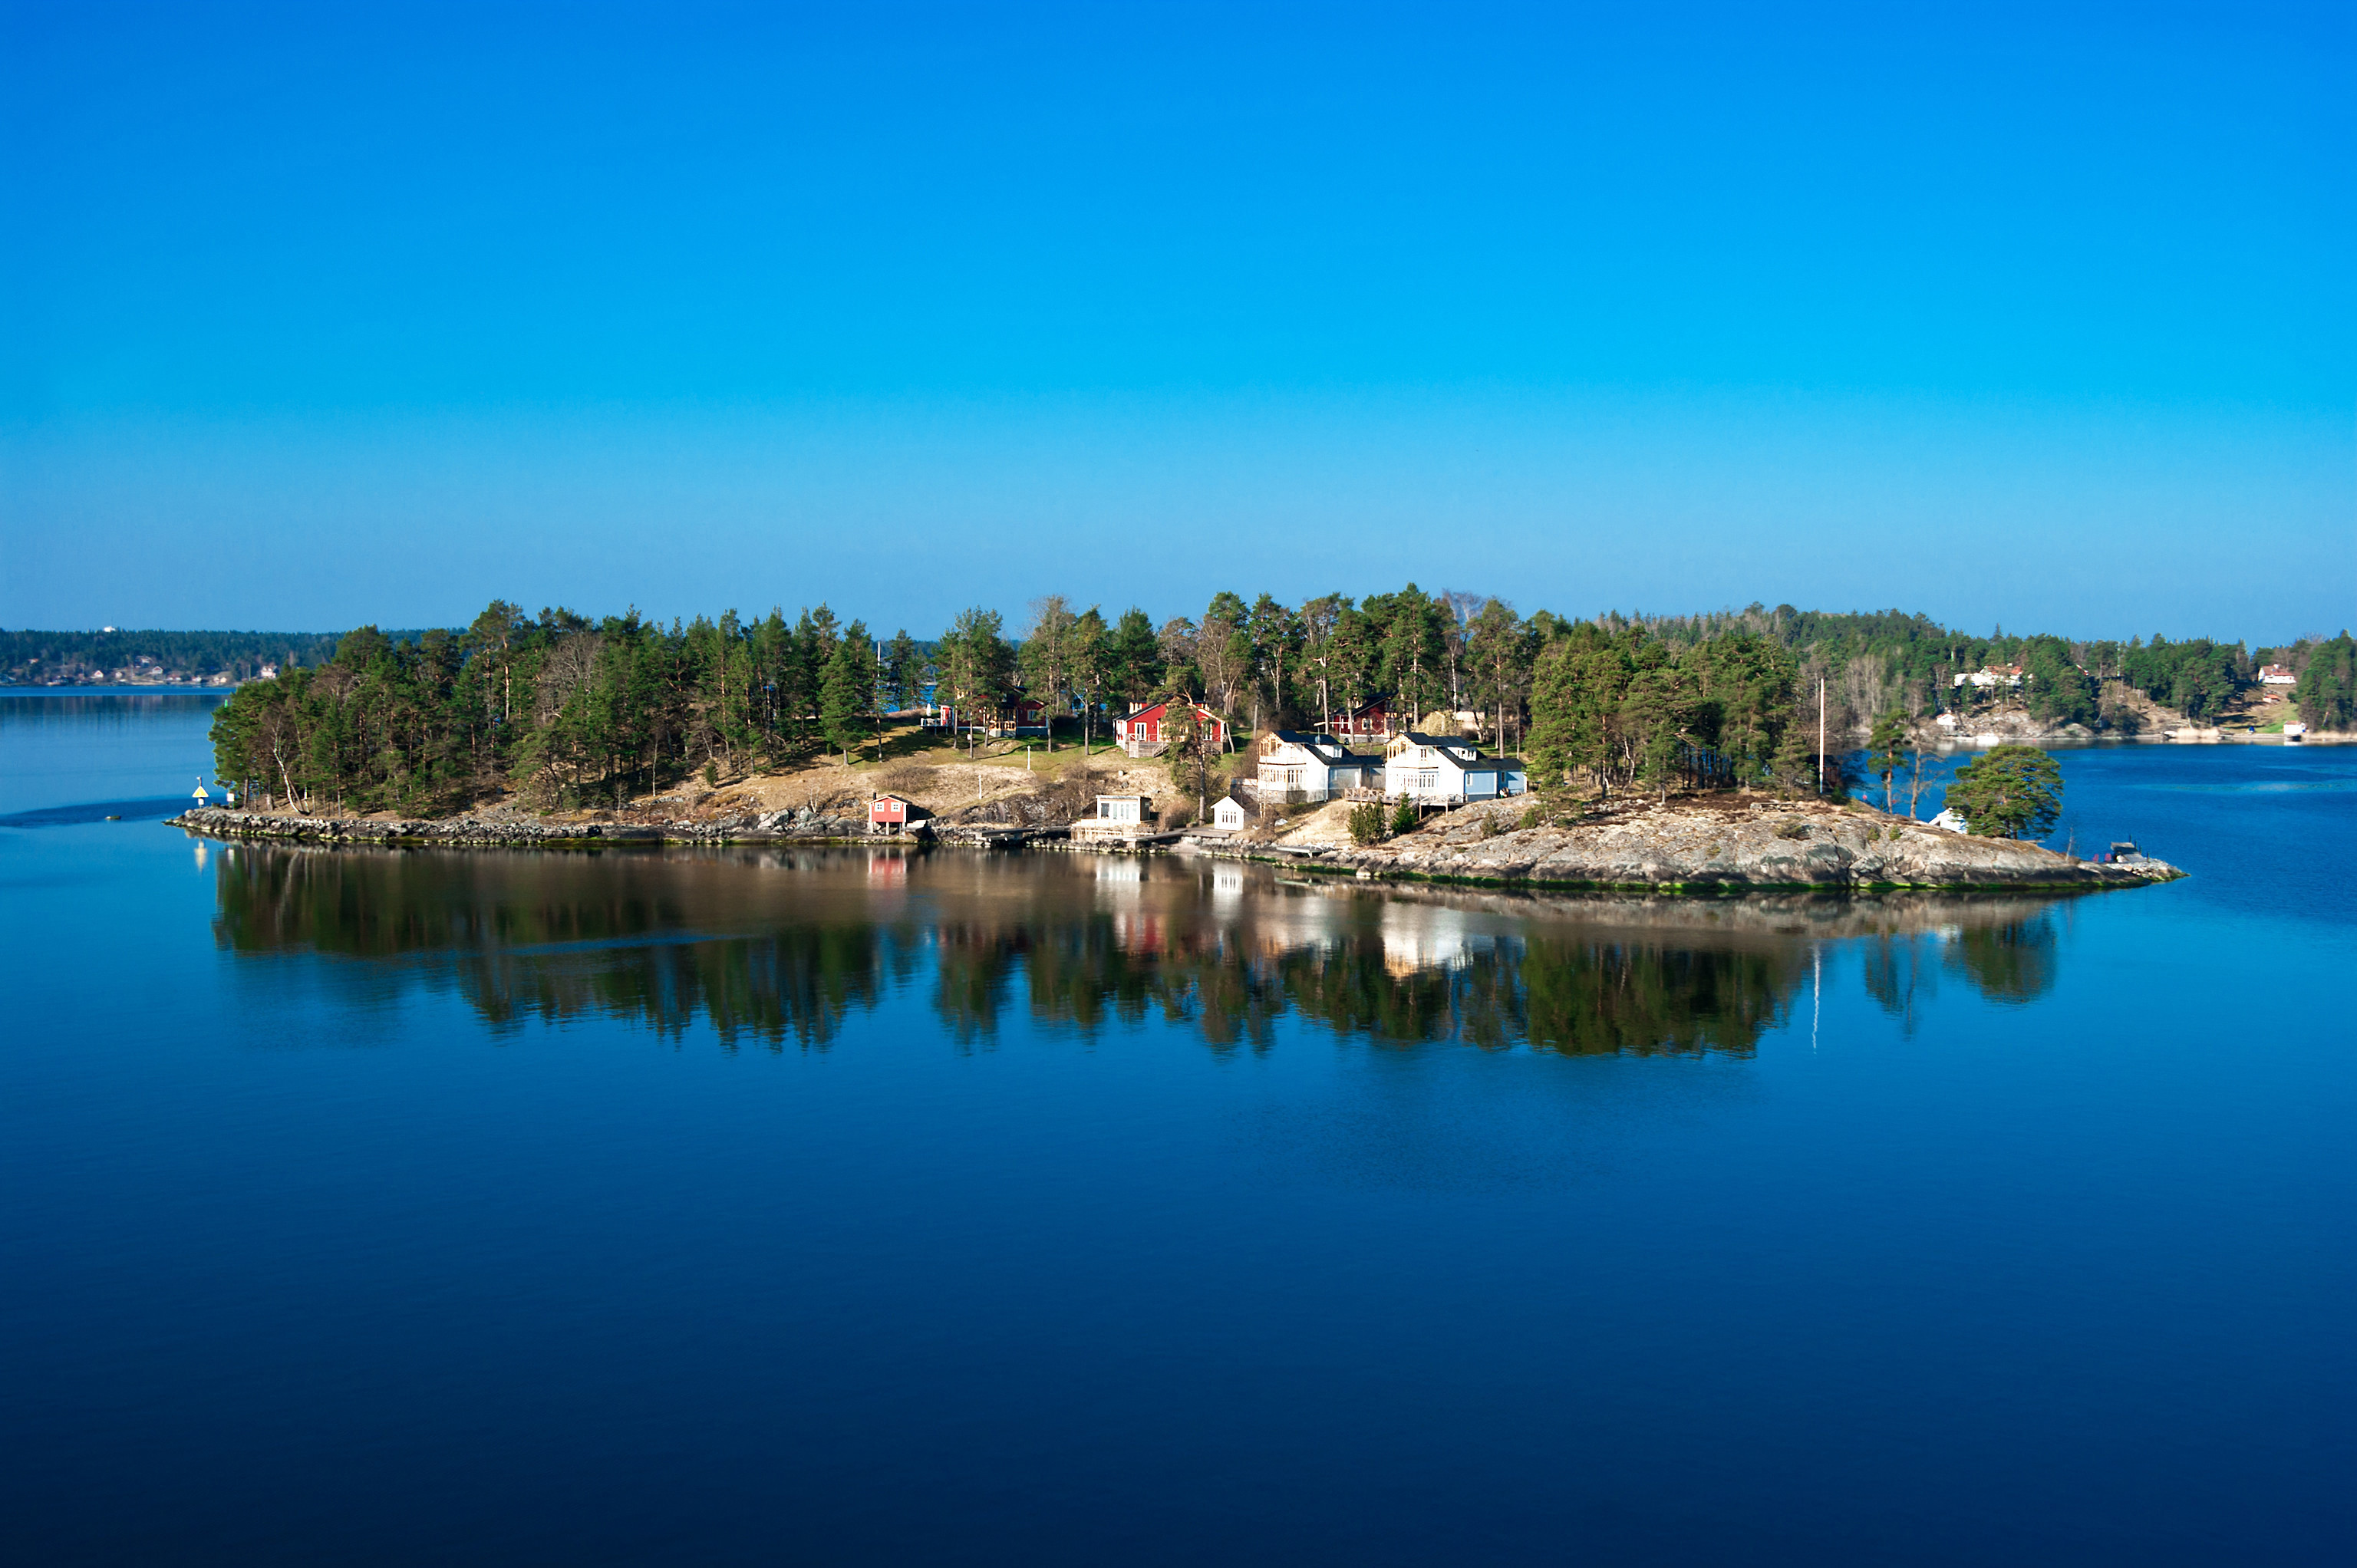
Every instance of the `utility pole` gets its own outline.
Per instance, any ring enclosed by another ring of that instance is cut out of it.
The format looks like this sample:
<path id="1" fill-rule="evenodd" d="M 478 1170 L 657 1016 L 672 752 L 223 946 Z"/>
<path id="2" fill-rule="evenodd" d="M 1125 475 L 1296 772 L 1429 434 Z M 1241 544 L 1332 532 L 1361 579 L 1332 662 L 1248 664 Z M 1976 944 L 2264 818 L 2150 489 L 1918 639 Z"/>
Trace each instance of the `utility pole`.
<path id="1" fill-rule="evenodd" d="M 1820 685 L 1820 709 L 1819 743 L 1817 759 L 1817 789 L 1821 798 L 1824 792 L 1824 765 L 1826 736 L 1826 680 L 1821 675 Z"/>

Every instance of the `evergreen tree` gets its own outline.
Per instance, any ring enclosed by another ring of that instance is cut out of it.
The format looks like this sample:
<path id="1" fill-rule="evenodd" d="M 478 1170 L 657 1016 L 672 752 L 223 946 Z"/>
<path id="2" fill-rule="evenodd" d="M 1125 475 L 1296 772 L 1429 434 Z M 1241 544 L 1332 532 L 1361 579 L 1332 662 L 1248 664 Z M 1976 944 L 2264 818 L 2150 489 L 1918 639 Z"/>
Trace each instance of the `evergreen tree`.
<path id="1" fill-rule="evenodd" d="M 1054 748 L 1054 725 L 1057 715 L 1069 708 L 1073 657 L 1074 628 L 1078 621 L 1061 595 L 1048 595 L 1033 601 L 1030 623 L 1018 653 L 1028 694 L 1041 703 L 1050 754 Z"/>
<path id="2" fill-rule="evenodd" d="M 922 661 L 918 647 L 906 629 L 898 630 L 888 646 L 885 678 L 898 709 L 904 711 L 917 704 L 922 676 Z"/>
<path id="3" fill-rule="evenodd" d="M 1107 651 L 1106 683 L 1109 695 L 1124 703 L 1143 702 L 1165 684 L 1168 674 L 1155 625 L 1142 609 L 1135 607 L 1124 612 L 1112 633 Z"/>
<path id="4" fill-rule="evenodd" d="M 1493 597 L 1485 602 L 1467 628 L 1465 655 L 1471 674 L 1470 692 L 1480 707 L 1495 716 L 1494 746 L 1502 753 L 1512 750 L 1510 714 L 1518 718 L 1527 686 L 1527 671 L 1534 653 L 1532 631 L 1503 601 Z"/>
<path id="5" fill-rule="evenodd" d="M 1198 797 L 1197 821 L 1201 820 L 1207 809 L 1211 768 L 1219 748 L 1215 729 L 1198 711 L 1195 700 L 1182 692 L 1172 692 L 1167 698 L 1160 731 L 1166 745 L 1165 764 L 1173 786 L 1183 791 L 1191 789 Z"/>
<path id="6" fill-rule="evenodd" d="M 2041 838 L 2051 832 L 2060 813 L 2064 783 L 2058 765 L 2049 754 L 2029 746 L 1998 746 L 1957 770 L 1947 789 L 1947 802 L 1964 817 L 1971 832 L 1976 835 L 2007 838 Z"/>
<path id="7" fill-rule="evenodd" d="M 1867 768 L 1881 778 L 1884 811 L 1896 813 L 1896 802 L 1892 779 L 1905 762 L 1904 749 L 1911 729 L 1903 714 L 1893 709 L 1878 719 L 1868 740 Z"/>
<path id="8" fill-rule="evenodd" d="M 845 637 L 837 641 L 825 665 L 822 682 L 821 717 L 823 733 L 831 748 L 843 752 L 846 766 L 850 765 L 852 750 L 865 738 L 866 720 L 871 706 L 872 680 L 863 666 L 868 663 L 866 639 Z"/>
<path id="9" fill-rule="evenodd" d="M 2336 639 L 2318 644 L 2308 650 L 2306 665 L 2294 690 L 2294 698 L 2302 720 L 2318 730 L 2346 730 L 2357 727 L 2357 644 L 2346 629 Z"/>
<path id="10" fill-rule="evenodd" d="M 1115 663 L 1111 634 L 1098 607 L 1092 606 L 1076 619 L 1071 629 L 1071 683 L 1081 699 L 1083 757 L 1092 739 L 1093 719 L 1105 696 Z"/>

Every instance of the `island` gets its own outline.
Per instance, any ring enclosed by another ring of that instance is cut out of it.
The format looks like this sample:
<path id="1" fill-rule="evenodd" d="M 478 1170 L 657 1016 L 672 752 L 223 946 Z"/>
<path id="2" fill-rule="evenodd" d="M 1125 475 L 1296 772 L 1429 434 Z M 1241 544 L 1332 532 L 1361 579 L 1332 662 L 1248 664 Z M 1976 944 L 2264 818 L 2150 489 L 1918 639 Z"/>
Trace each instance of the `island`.
<path id="1" fill-rule="evenodd" d="M 560 848 L 748 844 L 931 844 L 1105 854 L 1190 854 L 1289 865 L 1308 872 L 1359 877 L 1554 890 L 1608 890 L 1713 895 L 1778 891 L 2048 890 L 2140 886 L 2184 875 L 2179 867 L 2142 854 L 2093 861 L 2020 841 L 1975 836 L 1845 801 L 1725 799 L 1637 802 L 1580 811 L 1575 820 L 1530 822 L 1533 802 L 1518 796 L 1442 810 L 1407 831 L 1372 844 L 1354 843 L 1347 825 L 1351 801 L 1333 801 L 1275 830 L 1157 832 L 1150 822 L 1128 834 L 1075 838 L 1072 822 L 1020 821 L 1039 794 L 998 800 L 1000 822 L 956 820 L 906 834 L 877 832 L 866 813 L 811 807 L 651 820 L 549 821 L 513 811 L 439 818 L 308 816 L 206 807 L 181 813 L 172 823 L 211 838 L 408 846 Z"/>

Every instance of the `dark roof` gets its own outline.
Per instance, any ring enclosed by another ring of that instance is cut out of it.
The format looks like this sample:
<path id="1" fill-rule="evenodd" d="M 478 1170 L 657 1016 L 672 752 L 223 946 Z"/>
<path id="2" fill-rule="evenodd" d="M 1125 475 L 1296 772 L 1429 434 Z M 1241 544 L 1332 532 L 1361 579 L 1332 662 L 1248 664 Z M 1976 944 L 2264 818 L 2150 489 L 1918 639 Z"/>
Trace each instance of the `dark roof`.
<path id="1" fill-rule="evenodd" d="M 1372 760 L 1368 754 L 1353 754 L 1340 737 L 1322 732 L 1268 731 L 1268 736 L 1280 742 L 1310 749 L 1332 754 L 1337 761 Z"/>
<path id="2" fill-rule="evenodd" d="M 1415 745 L 1440 747 L 1469 747 L 1474 755 L 1469 758 L 1454 758 L 1469 768 L 1484 766 L 1509 767 L 1517 765 L 1505 758 L 1481 753 L 1477 745 L 1459 736 L 1436 736 L 1412 730 L 1394 736 L 1394 740 L 1404 740 Z"/>

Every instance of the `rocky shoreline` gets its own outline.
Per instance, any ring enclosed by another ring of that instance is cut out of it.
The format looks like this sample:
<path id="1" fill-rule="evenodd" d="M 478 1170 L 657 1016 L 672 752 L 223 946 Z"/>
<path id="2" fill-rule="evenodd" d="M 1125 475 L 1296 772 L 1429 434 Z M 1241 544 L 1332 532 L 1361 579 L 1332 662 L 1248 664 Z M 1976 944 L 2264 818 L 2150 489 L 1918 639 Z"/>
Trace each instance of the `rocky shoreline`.
<path id="1" fill-rule="evenodd" d="M 312 817 L 208 807 L 192 809 L 167 821 L 168 824 L 217 838 L 336 843 L 437 844 L 457 847 L 587 847 L 631 845 L 867 842 L 865 822 L 808 811 L 752 813 L 705 821 L 549 822 L 511 814 L 436 819 Z"/>
<path id="2" fill-rule="evenodd" d="M 1453 811 L 1415 832 L 1373 846 L 1286 843 L 1285 838 L 1196 843 L 1213 855 L 1267 861 L 1362 877 L 1571 890 L 1631 890 L 1707 895 L 1782 890 L 2047 890 L 2147 886 L 2186 875 L 2174 865 L 2149 857 L 2111 865 L 2082 860 L 2028 843 L 1974 837 L 1865 808 L 1812 801 L 1638 805 L 1566 824 L 1520 826 L 1524 802 L 1517 800 Z"/>
<path id="3" fill-rule="evenodd" d="M 2146 886 L 2183 876 L 2179 868 L 2152 858 L 2111 865 L 2081 860 L 2031 843 L 1972 837 L 1859 807 L 1809 801 L 1634 806 L 1566 823 L 1522 826 L 1528 801 L 1517 800 L 1453 811 L 1412 833 L 1366 847 L 1252 835 L 1189 834 L 1181 850 L 1356 877 L 1534 889 L 1621 891 L 1700 895 L 1807 890 L 2045 891 Z M 574 848 L 776 843 L 875 843 L 862 822 L 803 809 L 699 822 L 553 823 L 510 814 L 434 819 L 308 817 L 199 807 L 170 820 L 169 824 L 220 839 L 458 847 Z"/>

